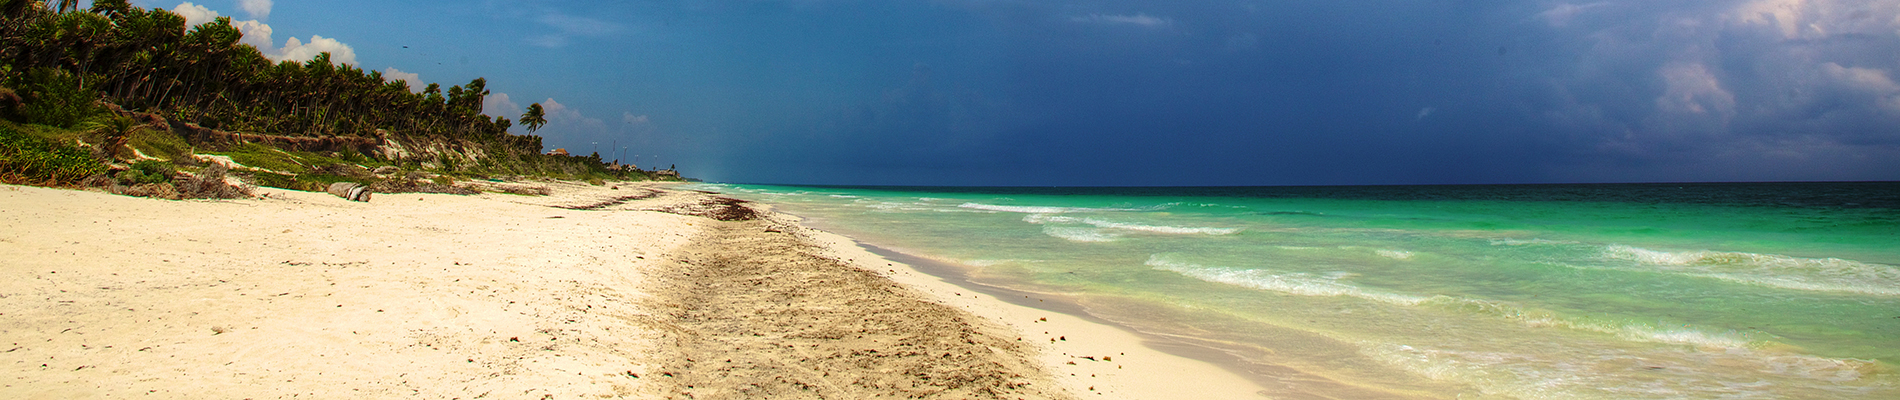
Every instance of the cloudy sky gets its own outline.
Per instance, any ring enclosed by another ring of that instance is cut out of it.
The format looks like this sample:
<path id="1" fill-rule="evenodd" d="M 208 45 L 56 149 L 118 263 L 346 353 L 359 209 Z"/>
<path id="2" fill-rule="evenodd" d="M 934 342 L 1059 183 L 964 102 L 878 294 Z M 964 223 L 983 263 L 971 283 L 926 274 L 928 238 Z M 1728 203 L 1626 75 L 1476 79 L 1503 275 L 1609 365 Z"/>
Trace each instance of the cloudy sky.
<path id="1" fill-rule="evenodd" d="M 715 181 L 762 183 L 950 185 L 1247 185 L 1830 180 L 1900 180 L 1900 0 L 1508 0 L 1258 0 L 1202 1 L 953 0 L 381 1 L 204 0 L 200 2 L 136 1 L 139 6 L 176 10 L 194 20 L 230 15 L 262 51 L 281 59 L 306 59 L 319 52 L 391 76 L 451 85 L 486 76 L 492 92 L 488 113 L 516 117 L 530 102 L 546 105 L 554 116 L 541 132 L 549 146 L 622 157 L 645 167 L 676 164 L 685 174 Z"/>

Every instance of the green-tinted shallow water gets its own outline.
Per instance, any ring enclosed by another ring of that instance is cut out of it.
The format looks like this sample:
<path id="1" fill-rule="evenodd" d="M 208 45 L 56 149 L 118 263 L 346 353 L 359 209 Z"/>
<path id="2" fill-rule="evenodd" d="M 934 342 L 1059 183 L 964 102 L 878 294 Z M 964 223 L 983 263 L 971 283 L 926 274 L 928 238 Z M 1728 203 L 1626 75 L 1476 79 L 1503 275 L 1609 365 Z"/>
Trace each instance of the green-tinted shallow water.
<path id="1" fill-rule="evenodd" d="M 1900 196 L 1900 183 L 1831 184 L 1572 185 L 1282 188 L 896 188 L 704 185 L 741 198 L 767 202 L 865 242 L 967 267 L 975 282 L 1027 291 L 1065 294 L 1101 318 L 1236 354 L 1279 397 L 1566 398 L 1900 398 Z"/>

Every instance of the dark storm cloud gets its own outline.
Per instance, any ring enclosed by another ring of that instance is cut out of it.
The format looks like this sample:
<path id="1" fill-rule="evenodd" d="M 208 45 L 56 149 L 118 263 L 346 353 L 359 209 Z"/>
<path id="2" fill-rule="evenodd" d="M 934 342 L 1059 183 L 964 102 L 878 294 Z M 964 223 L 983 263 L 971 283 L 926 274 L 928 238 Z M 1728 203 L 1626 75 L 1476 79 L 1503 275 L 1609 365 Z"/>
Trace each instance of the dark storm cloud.
<path id="1" fill-rule="evenodd" d="M 1893 157 L 1900 154 L 1900 87 L 1891 79 L 1900 61 L 1900 2 L 1766 0 L 1743 2 L 1691 2 L 1680 4 L 1633 1 L 1558 4 L 1537 15 L 1544 28 L 1542 43 L 1575 50 L 1560 54 L 1575 61 L 1536 66 L 1550 87 L 1543 100 L 1548 126 L 1554 131 L 1577 136 L 1586 156 L 1597 156 L 1608 175 L 1573 170 L 1569 175 L 1599 179 L 1633 176 L 1655 179 L 1895 179 Z"/>
<path id="2" fill-rule="evenodd" d="M 1458 183 L 1609 181 L 1900 179 L 1900 0 L 1591 0 L 1097 1 L 997 0 L 872 1 L 868 0 L 667 0 L 620 2 L 485 1 L 480 5 L 438 0 L 379 4 L 379 14 L 330 4 L 278 3 L 269 23 L 285 37 L 319 34 L 350 43 L 367 69 L 401 71 L 451 85 L 484 75 L 498 101 L 557 103 L 572 114 L 542 131 L 549 147 L 613 150 L 646 164 L 677 164 L 689 174 L 724 181 L 798 183 L 1103 185 Z"/>

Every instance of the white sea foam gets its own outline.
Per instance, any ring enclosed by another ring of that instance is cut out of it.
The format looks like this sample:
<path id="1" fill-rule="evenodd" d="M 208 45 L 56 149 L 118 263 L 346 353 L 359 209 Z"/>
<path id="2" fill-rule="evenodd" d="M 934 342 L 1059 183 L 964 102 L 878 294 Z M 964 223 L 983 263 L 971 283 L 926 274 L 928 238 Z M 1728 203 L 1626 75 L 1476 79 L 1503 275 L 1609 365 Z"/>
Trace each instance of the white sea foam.
<path id="1" fill-rule="evenodd" d="M 1732 330 L 1713 332 L 1689 326 L 1661 326 L 1625 321 L 1609 321 L 1569 318 L 1540 310 L 1528 310 L 1519 306 L 1495 301 L 1446 296 L 1431 297 L 1422 305 L 1517 321 L 1527 326 L 1561 328 L 1609 334 L 1628 341 L 1684 345 L 1706 348 L 1738 349 L 1747 347 L 1752 343 L 1747 337 Z"/>
<path id="2" fill-rule="evenodd" d="M 1361 341 L 1359 353 L 1383 364 L 1390 365 L 1434 380 L 1472 384 L 1485 393 L 1525 399 L 1672 398 L 1782 398 L 1789 387 L 1827 394 L 1816 398 L 1870 398 L 1865 390 L 1884 386 L 1849 383 L 1862 379 L 1862 371 L 1875 365 L 1872 361 L 1745 350 L 1721 352 L 1685 352 L 1607 348 L 1571 347 L 1558 352 L 1497 349 L 1453 349 Z"/>
<path id="3" fill-rule="evenodd" d="M 859 198 L 859 196 L 847 195 L 843 195 L 831 194 L 833 195 L 829 195 L 829 197 L 838 198 L 850 198 L 854 199 Z"/>
<path id="4" fill-rule="evenodd" d="M 1138 211 L 1150 211 L 1165 208 L 1165 206 L 1160 206 L 1144 208 L 1104 208 L 1070 207 L 1028 206 L 1014 206 L 973 203 L 960 204 L 958 207 L 965 208 L 992 211 L 1043 214 L 1052 214 L 1082 212 Z"/>
<path id="5" fill-rule="evenodd" d="M 1164 255 L 1151 255 L 1145 265 L 1206 281 L 1303 296 L 1344 296 L 1402 306 L 1424 306 L 1517 321 L 1528 326 L 1564 328 L 1609 334 L 1625 340 L 1643 342 L 1686 345 L 1704 348 L 1745 349 L 1751 342 L 1744 336 L 1733 332 L 1715 333 L 1687 326 L 1675 327 L 1660 327 L 1637 323 L 1581 320 L 1566 318 L 1544 311 L 1526 310 L 1518 306 L 1494 301 L 1441 295 L 1429 296 L 1386 292 L 1339 282 L 1357 275 L 1345 272 L 1334 272 L 1320 275 L 1259 269 L 1235 269 L 1205 266 L 1176 260 Z"/>
<path id="6" fill-rule="evenodd" d="M 1069 227 L 1049 225 L 1043 227 L 1043 232 L 1047 235 L 1075 242 L 1108 242 L 1116 240 L 1120 235 L 1112 233 L 1096 228 Z"/>
<path id="7" fill-rule="evenodd" d="M 1602 255 L 1606 259 L 1631 261 L 1648 270 L 1691 276 L 1704 277 L 1760 286 L 1812 291 L 1851 293 L 1890 296 L 1900 296 L 1900 267 L 1833 258 L 1805 258 L 1768 254 L 1698 250 L 1694 251 L 1661 251 L 1622 245 L 1611 245 L 1604 248 Z"/>
<path id="8" fill-rule="evenodd" d="M 1579 242 L 1571 241 L 1560 241 L 1541 239 L 1530 239 L 1526 240 L 1518 239 L 1510 239 L 1492 239 L 1489 244 L 1503 246 L 1519 246 L 1542 245 L 1553 245 L 1576 244 Z"/>
<path id="9" fill-rule="evenodd" d="M 1339 275 L 1316 276 L 1312 274 L 1255 269 L 1240 270 L 1205 266 L 1173 260 L 1161 255 L 1153 255 L 1145 264 L 1158 269 L 1174 272 L 1205 281 L 1304 296 L 1345 296 L 1391 304 L 1409 306 L 1420 304 L 1431 298 L 1390 293 L 1367 289 L 1337 281 Z"/>
<path id="10" fill-rule="evenodd" d="M 1414 258 L 1416 253 L 1409 251 L 1383 249 L 1377 249 L 1373 252 L 1380 256 L 1398 260 L 1408 260 Z"/>
<path id="11" fill-rule="evenodd" d="M 1042 213 L 1025 215 L 1024 222 L 1035 224 L 1062 223 L 1080 223 L 1102 228 L 1127 230 L 1169 234 L 1192 234 L 1225 235 L 1238 233 L 1242 229 L 1234 228 L 1190 227 L 1160 226 L 1125 223 L 1089 218 L 1081 218 Z"/>

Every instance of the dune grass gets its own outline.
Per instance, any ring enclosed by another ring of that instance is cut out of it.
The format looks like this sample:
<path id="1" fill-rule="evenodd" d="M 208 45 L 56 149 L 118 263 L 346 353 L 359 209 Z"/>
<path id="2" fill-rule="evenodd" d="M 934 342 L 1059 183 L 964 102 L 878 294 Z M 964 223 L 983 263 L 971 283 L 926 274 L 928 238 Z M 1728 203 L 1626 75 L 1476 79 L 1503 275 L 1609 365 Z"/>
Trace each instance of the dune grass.
<path id="1" fill-rule="evenodd" d="M 0 180 L 7 183 L 49 186 L 66 186 L 76 184 L 88 177 L 106 171 L 106 166 L 91 156 L 89 152 L 54 140 L 23 132 L 11 126 L 0 126 Z"/>

